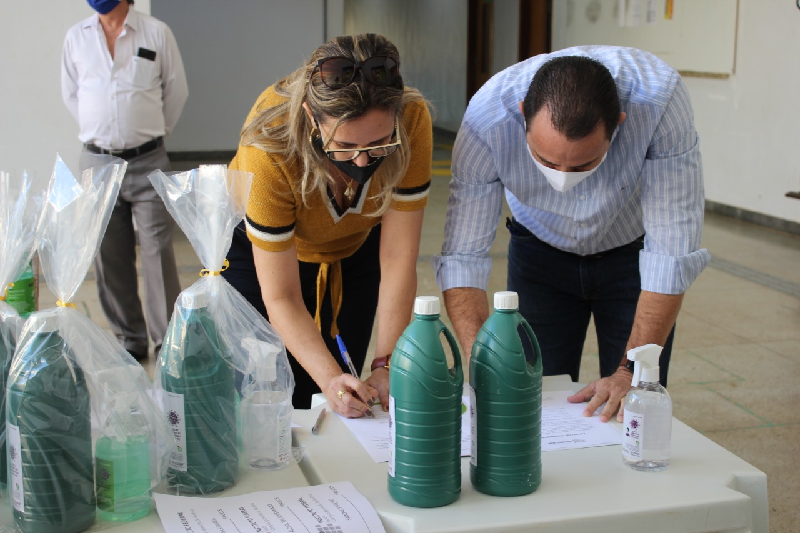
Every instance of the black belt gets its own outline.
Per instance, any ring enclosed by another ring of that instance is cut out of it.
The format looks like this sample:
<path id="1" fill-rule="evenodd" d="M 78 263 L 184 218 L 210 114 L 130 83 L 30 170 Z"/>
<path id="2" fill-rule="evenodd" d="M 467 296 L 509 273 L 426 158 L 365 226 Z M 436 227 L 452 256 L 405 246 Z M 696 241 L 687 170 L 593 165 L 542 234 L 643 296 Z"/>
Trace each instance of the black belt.
<path id="1" fill-rule="evenodd" d="M 105 149 L 91 143 L 85 143 L 85 148 L 91 152 L 98 154 L 105 154 L 110 155 L 124 159 L 129 159 L 146 154 L 162 146 L 163 144 L 163 137 L 158 137 L 141 145 L 133 148 L 118 150 L 113 150 Z"/>

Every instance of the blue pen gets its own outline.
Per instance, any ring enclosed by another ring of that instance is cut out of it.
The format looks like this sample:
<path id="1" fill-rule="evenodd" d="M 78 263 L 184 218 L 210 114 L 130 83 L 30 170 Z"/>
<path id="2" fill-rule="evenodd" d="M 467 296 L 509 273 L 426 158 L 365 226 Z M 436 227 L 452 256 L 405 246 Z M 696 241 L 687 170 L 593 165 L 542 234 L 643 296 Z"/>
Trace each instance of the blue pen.
<path id="1" fill-rule="evenodd" d="M 336 334 L 336 338 L 339 350 L 342 358 L 348 368 L 351 375 L 359 379 L 359 374 L 355 368 L 350 357 L 346 347 L 340 335 Z M 374 414 L 371 409 L 367 409 L 366 414 L 371 417 L 374 417 Z"/>

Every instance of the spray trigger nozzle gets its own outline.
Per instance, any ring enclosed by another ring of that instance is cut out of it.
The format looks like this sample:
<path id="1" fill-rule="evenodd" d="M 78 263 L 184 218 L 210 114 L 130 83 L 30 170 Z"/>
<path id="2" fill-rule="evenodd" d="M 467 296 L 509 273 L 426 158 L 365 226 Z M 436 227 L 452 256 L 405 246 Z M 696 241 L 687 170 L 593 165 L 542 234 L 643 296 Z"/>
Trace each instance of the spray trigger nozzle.
<path id="1" fill-rule="evenodd" d="M 641 381 L 650 383 L 659 381 L 659 358 L 663 348 L 656 344 L 649 344 L 631 349 L 627 353 L 627 359 L 635 362 L 632 381 L 632 386 L 637 386 Z"/>

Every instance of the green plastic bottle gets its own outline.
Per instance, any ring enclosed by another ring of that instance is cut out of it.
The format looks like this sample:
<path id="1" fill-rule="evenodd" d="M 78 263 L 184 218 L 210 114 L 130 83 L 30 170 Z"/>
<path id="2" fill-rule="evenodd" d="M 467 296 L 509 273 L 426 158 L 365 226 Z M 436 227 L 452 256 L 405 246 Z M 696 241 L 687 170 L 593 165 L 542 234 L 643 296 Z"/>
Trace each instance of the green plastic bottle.
<path id="1" fill-rule="evenodd" d="M 237 392 L 235 386 L 235 371 L 230 355 L 220 341 L 216 326 L 208 309 L 209 293 L 186 289 L 179 298 L 173 319 L 162 347 L 159 362 L 164 394 L 163 400 L 166 417 L 179 446 L 171 457 L 167 475 L 169 483 L 180 493 L 207 494 L 222 491 L 234 485 L 239 478 L 239 464 L 237 426 Z"/>
<path id="2" fill-rule="evenodd" d="M 471 481 L 476 490 L 493 496 L 518 496 L 534 492 L 541 484 L 541 412 L 542 366 L 540 349 L 531 327 L 518 311 L 518 295 L 514 292 L 496 292 L 494 298 L 494 311 L 481 328 L 472 349 L 470 363 L 470 381 L 472 432 L 472 450 L 470 468 Z M 536 361 L 526 361 L 520 331 L 520 326 L 531 340 Z"/>
<path id="3" fill-rule="evenodd" d="M 5 413 L 5 399 L 10 367 L 16 347 L 19 319 L 16 315 L 16 311 L 0 301 L 0 380 L 0 413 Z M 0 443 L 0 492 L 5 493 L 8 473 L 7 468 L 6 440 L 4 437 Z M 3 414 L 0 418 L 0 434 L 4 434 L 6 427 L 6 418 Z"/>
<path id="4" fill-rule="evenodd" d="M 414 318 L 398 340 L 391 359 L 389 408 L 391 441 L 388 483 L 389 494 L 400 504 L 413 507 L 437 507 L 450 504 L 459 498 L 461 487 L 461 410 L 463 387 L 463 373 L 460 356 L 455 339 L 439 318 L 440 308 L 439 298 L 422 296 L 415 299 Z M 454 366 L 449 368 L 440 337 L 443 333 L 454 355 Z"/>
<path id="5" fill-rule="evenodd" d="M 35 285 L 35 279 L 32 267 L 32 263 L 29 264 L 19 279 L 13 282 L 13 286 L 8 289 L 6 302 L 16 309 L 20 316 L 27 319 L 29 315 L 36 310 Z"/>
<path id="6" fill-rule="evenodd" d="M 32 317 L 30 327 L 36 333 L 26 341 L 10 375 L 7 393 L 7 438 L 13 512 L 16 526 L 24 533 L 76 533 L 91 527 L 95 521 L 96 511 L 92 445 L 90 395 L 84 375 L 56 328 L 55 311 L 46 311 Z"/>
<path id="7" fill-rule="evenodd" d="M 136 396 L 117 391 L 107 395 L 105 405 L 113 411 L 95 447 L 95 474 L 98 515 L 101 519 L 114 522 L 124 522 L 135 521 L 149 514 L 151 503 L 151 483 L 150 444 L 135 404 Z"/>

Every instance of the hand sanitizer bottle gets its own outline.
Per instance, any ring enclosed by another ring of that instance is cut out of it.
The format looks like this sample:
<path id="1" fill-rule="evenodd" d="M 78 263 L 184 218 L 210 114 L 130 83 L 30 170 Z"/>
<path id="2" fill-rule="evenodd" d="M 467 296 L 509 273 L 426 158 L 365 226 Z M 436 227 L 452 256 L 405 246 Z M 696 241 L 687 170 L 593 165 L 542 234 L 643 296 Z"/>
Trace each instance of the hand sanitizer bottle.
<path id="1" fill-rule="evenodd" d="M 659 384 L 659 358 L 662 348 L 654 343 L 628 350 L 627 358 L 635 362 L 632 384 L 634 388 L 628 392 L 624 405 L 624 415 L 622 448 L 623 462 L 632 469 L 643 471 L 660 471 L 669 467 L 671 454 L 672 403 L 669 395 L 665 388 Z"/>

